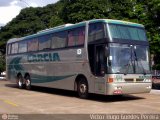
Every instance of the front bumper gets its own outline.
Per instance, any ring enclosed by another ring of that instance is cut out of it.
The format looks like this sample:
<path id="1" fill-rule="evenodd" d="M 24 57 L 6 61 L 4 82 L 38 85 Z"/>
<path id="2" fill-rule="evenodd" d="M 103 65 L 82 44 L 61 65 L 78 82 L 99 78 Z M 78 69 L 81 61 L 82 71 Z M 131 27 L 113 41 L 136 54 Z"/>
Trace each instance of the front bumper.
<path id="1" fill-rule="evenodd" d="M 129 94 L 144 93 L 149 93 L 151 90 L 152 83 L 150 82 L 146 83 L 146 82 L 144 83 L 110 83 L 106 85 L 106 95 L 110 95 L 123 94 Z"/>

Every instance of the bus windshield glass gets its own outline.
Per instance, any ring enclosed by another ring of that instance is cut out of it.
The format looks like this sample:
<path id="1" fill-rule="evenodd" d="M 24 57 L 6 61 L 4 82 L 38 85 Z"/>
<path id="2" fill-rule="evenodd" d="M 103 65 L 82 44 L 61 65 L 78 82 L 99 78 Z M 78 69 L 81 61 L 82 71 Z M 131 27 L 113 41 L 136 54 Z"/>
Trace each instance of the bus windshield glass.
<path id="1" fill-rule="evenodd" d="M 108 64 L 107 62 L 108 68 L 108 72 L 111 73 L 129 74 L 145 74 L 150 73 L 149 61 L 148 48 L 149 50 L 148 46 L 142 46 L 134 45 L 134 46 L 126 44 L 119 44 L 111 43 L 109 46 L 109 50 L 110 52 L 108 58 Z"/>
<path id="2" fill-rule="evenodd" d="M 126 25 L 113 24 L 109 24 L 109 28 L 110 34 L 112 39 L 125 40 L 132 40 L 143 41 L 147 41 L 146 33 L 144 28 L 142 27 L 137 27 Z"/>

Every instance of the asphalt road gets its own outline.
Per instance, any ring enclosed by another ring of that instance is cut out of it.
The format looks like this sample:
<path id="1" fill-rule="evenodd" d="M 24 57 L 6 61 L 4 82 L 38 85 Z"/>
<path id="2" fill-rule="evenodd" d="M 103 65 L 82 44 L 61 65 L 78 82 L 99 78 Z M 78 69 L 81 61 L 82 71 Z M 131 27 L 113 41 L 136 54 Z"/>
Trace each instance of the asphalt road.
<path id="1" fill-rule="evenodd" d="M 149 93 L 141 94 L 135 94 L 120 96 L 107 96 L 97 95 L 91 94 L 88 100 L 78 98 L 75 92 L 62 90 L 53 89 L 49 88 L 37 87 L 33 87 L 33 90 L 29 91 L 24 89 L 18 89 L 15 84 L 13 84 L 7 81 L 0 81 L 0 114 L 54 114 L 160 114 L 160 90 L 153 90 Z"/>

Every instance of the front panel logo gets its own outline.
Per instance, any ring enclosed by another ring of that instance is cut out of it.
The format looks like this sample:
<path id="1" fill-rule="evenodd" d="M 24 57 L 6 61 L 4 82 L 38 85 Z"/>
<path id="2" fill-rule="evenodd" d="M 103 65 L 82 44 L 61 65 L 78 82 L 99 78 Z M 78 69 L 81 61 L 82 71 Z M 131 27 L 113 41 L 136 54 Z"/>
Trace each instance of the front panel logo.
<path id="1" fill-rule="evenodd" d="M 42 62 L 45 61 L 43 62 L 52 61 L 60 61 L 60 58 L 58 53 L 44 53 L 42 54 L 32 54 L 27 56 L 28 62 Z"/>

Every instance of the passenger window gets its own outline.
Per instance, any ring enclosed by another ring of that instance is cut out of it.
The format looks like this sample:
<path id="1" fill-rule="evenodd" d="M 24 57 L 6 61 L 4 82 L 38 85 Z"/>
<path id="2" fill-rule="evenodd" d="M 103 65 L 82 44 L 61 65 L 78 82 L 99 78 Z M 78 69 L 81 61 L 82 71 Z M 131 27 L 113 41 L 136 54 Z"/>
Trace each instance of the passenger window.
<path id="1" fill-rule="evenodd" d="M 88 42 L 90 42 L 102 39 L 104 38 L 104 27 L 103 23 L 93 23 L 89 24 L 89 29 L 88 38 Z"/>
<path id="2" fill-rule="evenodd" d="M 13 43 L 12 46 L 11 54 L 15 54 L 18 53 L 18 43 Z"/>
<path id="3" fill-rule="evenodd" d="M 27 42 L 26 41 L 22 41 L 20 42 L 19 43 L 19 53 L 22 53 L 27 52 Z"/>
<path id="4" fill-rule="evenodd" d="M 83 45 L 85 40 L 85 27 L 79 27 L 81 28 L 76 28 L 70 31 L 69 30 L 68 41 L 68 46 L 72 46 Z"/>
<path id="5" fill-rule="evenodd" d="M 63 32 L 65 31 L 61 32 L 55 33 L 52 35 L 52 48 L 62 48 L 66 47 L 67 39 L 67 32 Z"/>
<path id="6" fill-rule="evenodd" d="M 37 51 L 38 49 L 38 39 L 34 38 L 36 39 L 33 39 L 29 41 L 28 42 L 28 49 L 29 53 L 31 51 Z"/>
<path id="7" fill-rule="evenodd" d="M 47 35 L 39 37 L 39 50 L 42 50 L 50 48 L 51 44 L 51 39 L 50 35 Z"/>

